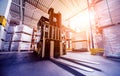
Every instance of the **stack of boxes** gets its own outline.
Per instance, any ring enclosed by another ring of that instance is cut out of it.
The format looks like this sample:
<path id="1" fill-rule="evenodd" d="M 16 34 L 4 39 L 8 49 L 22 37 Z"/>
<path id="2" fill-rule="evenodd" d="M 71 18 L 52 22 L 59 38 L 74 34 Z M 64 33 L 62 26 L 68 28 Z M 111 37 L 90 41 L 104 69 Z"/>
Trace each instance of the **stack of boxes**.
<path id="1" fill-rule="evenodd" d="M 32 30 L 33 32 L 32 28 L 29 27 L 24 25 L 19 25 L 17 26 L 16 27 L 15 32 L 12 39 L 11 48 L 12 51 L 21 51 L 30 50 L 31 41 L 32 35 Z"/>
<path id="2" fill-rule="evenodd" d="M 15 31 L 15 27 L 17 26 L 6 26 L 5 29 L 5 35 L 4 33 L 5 37 L 3 40 L 4 40 L 4 41 L 2 45 L 3 45 L 2 48 L 2 49 L 5 53 L 5 51 L 10 51 L 11 44 L 13 35 Z"/>
<path id="3" fill-rule="evenodd" d="M 110 1 L 106 0 L 102 0 L 100 1 L 97 3 L 96 3 L 94 8 L 95 8 L 96 15 L 95 17 L 96 19 L 94 20 L 97 20 L 96 23 L 98 27 L 101 27 L 100 31 L 99 29 L 101 36 L 101 38 L 98 34 L 99 37 L 97 37 L 102 39 L 97 39 L 98 42 L 101 42 L 101 45 L 104 45 L 102 46 L 104 49 L 104 55 L 106 56 L 119 57 L 120 59 L 120 35 L 119 31 L 120 25 L 120 12 L 119 14 L 120 10 L 119 12 L 120 6 L 120 0 L 108 0 Z"/>
<path id="4" fill-rule="evenodd" d="M 104 51 L 105 49 L 104 54 L 106 56 L 108 56 L 119 57 L 120 59 L 120 35 L 119 31 L 120 25 L 115 25 L 117 26 L 113 26 L 103 29 L 104 43 Z"/>
<path id="5" fill-rule="evenodd" d="M 72 50 L 75 51 L 89 51 L 87 50 L 88 48 L 87 36 L 87 32 L 86 31 L 82 31 L 74 34 L 71 35 L 73 35 L 72 42 Z"/>
<path id="6" fill-rule="evenodd" d="M 0 25 L 0 51 L 2 51 L 2 47 L 4 36 L 5 30 L 4 32 L 4 27 Z"/>
<path id="7" fill-rule="evenodd" d="M 4 33 L 5 37 L 4 36 L 2 46 L 1 50 L 5 52 L 8 51 L 25 51 L 28 50 L 26 51 L 30 50 L 31 41 L 32 35 L 32 30 L 33 32 L 32 28 L 29 27 L 25 25 L 18 25 L 14 26 L 8 25 L 10 26 L 6 26 L 5 29 L 5 35 Z"/>

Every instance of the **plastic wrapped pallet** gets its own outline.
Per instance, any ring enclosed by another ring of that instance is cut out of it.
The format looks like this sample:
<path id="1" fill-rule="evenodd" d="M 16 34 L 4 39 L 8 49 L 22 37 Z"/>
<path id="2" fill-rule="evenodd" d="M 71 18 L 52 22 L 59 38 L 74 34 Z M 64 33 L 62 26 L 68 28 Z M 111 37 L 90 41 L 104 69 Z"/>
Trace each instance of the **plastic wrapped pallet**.
<path id="1" fill-rule="evenodd" d="M 1 51 L 2 41 L 1 39 L 4 39 L 4 34 L 5 30 L 4 32 L 4 27 L 0 25 L 0 49 Z"/>
<path id="2" fill-rule="evenodd" d="M 4 27 L 0 25 L 0 39 L 3 35 Z"/>
<path id="3" fill-rule="evenodd" d="M 110 15 L 107 3 L 106 4 L 106 0 L 101 0 L 100 2 L 96 3 L 94 8 L 95 8 L 96 15 L 95 19 L 96 17 L 97 22 L 100 26 L 104 26 L 109 25 L 112 23 L 110 17 Z"/>
<path id="4" fill-rule="evenodd" d="M 29 43 L 22 43 L 21 45 L 20 43 L 19 49 L 22 50 L 28 50 L 29 52 L 31 44 Z"/>
<path id="5" fill-rule="evenodd" d="M 104 48 L 103 41 L 103 39 L 102 34 L 95 34 L 94 41 L 94 47 L 97 48 Z"/>
<path id="6" fill-rule="evenodd" d="M 4 39 L 5 37 L 5 33 L 7 32 L 4 31 L 4 27 L 0 25 L 0 39 Z"/>
<path id="7" fill-rule="evenodd" d="M 104 51 L 105 49 L 104 54 L 106 56 L 119 57 L 120 59 L 120 35 L 119 31 L 120 25 L 117 25 L 113 26 L 103 29 L 104 41 Z"/>
<path id="8" fill-rule="evenodd" d="M 14 31 L 19 32 L 23 32 L 29 34 L 31 34 L 32 36 L 33 29 L 25 25 L 18 25 L 17 27 L 16 25 L 16 30 Z"/>
<path id="9" fill-rule="evenodd" d="M 27 34 L 21 33 L 14 33 L 12 40 L 13 41 L 22 41 L 31 42 L 31 40 L 32 36 Z"/>
<path id="10" fill-rule="evenodd" d="M 108 0 L 108 3 L 109 7 L 112 20 L 113 23 L 120 23 L 120 0 Z"/>
<path id="11" fill-rule="evenodd" d="M 12 26 L 8 25 L 7 27 L 6 25 L 6 31 L 9 33 L 14 33 L 16 28 L 16 26 Z"/>
<path id="12" fill-rule="evenodd" d="M 87 50 L 87 42 L 73 42 L 72 48 L 73 48 L 75 52 L 75 50 L 78 51 L 82 51 L 83 49 L 83 52 L 86 48 Z"/>
<path id="13" fill-rule="evenodd" d="M 13 34 L 6 34 L 5 39 L 4 40 L 8 42 L 12 41 Z"/>
<path id="14" fill-rule="evenodd" d="M 12 42 L 11 47 L 12 52 L 13 51 L 26 50 L 30 50 L 30 47 L 31 43 L 19 42 Z"/>
<path id="15" fill-rule="evenodd" d="M 79 40 L 87 40 L 87 38 L 86 34 L 87 36 L 86 31 L 83 31 L 78 33 L 72 34 L 73 36 L 74 41 Z M 68 38 L 69 38 L 69 37 L 68 36 Z"/>
<path id="16" fill-rule="evenodd" d="M 2 44 L 2 40 L 0 38 L 0 52 L 2 50 L 1 47 Z"/>
<path id="17" fill-rule="evenodd" d="M 3 44 L 2 49 L 5 53 L 5 51 L 10 51 L 10 42 L 3 42 L 2 46 Z"/>

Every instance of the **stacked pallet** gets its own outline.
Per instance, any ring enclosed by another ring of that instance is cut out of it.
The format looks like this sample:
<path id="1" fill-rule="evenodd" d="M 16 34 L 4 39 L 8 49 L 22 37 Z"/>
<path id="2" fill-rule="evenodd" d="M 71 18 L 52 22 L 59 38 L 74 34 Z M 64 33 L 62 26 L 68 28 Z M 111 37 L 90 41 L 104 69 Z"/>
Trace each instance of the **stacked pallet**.
<path id="1" fill-rule="evenodd" d="M 119 12 L 120 6 L 120 0 L 101 0 L 101 1 L 95 4 L 96 20 L 96 24 L 97 22 L 98 28 L 99 26 L 101 30 L 101 34 L 103 38 L 103 42 L 102 40 L 104 47 L 104 54 L 105 56 L 120 57 L 120 43 L 119 45 L 120 41 L 120 36 L 119 32 L 120 24 L 119 25 L 120 21 L 119 22 L 120 18 L 120 12 L 119 14 L 120 10 Z M 100 41 L 99 39 L 98 41 Z"/>
<path id="2" fill-rule="evenodd" d="M 29 27 L 25 25 L 19 25 L 15 26 L 9 25 L 5 27 L 5 35 L 4 33 L 5 37 L 3 39 L 2 47 L 2 51 L 6 52 L 7 51 L 17 51 L 30 50 L 31 41 L 32 35 L 32 28 Z"/>
<path id="3" fill-rule="evenodd" d="M 103 38 L 102 34 L 95 34 L 94 39 L 94 47 L 97 48 L 104 48 L 103 43 Z"/>
<path id="4" fill-rule="evenodd" d="M 88 46 L 87 41 L 87 36 L 86 31 L 81 31 L 81 32 L 73 34 L 72 43 L 72 50 L 75 51 L 87 51 Z"/>
<path id="5" fill-rule="evenodd" d="M 16 26 L 15 32 L 12 39 L 11 48 L 12 51 L 27 51 L 25 50 L 29 51 L 30 49 L 31 44 L 32 32 L 33 31 L 32 28 L 29 27 L 25 25 L 20 25 Z"/>
<path id="6" fill-rule="evenodd" d="M 120 0 L 108 0 L 108 5 L 110 10 L 110 14 L 112 19 L 113 24 L 120 23 L 120 10 L 119 12 L 120 8 Z"/>
<path id="7" fill-rule="evenodd" d="M 5 36 L 4 40 L 3 38 L 4 41 L 2 45 L 3 45 L 2 48 L 2 49 L 5 53 L 5 51 L 10 51 L 11 44 L 13 35 L 15 31 L 16 26 L 12 26 L 8 25 L 5 27 L 6 32 L 5 30 L 6 33 L 4 34 Z"/>
<path id="8" fill-rule="evenodd" d="M 119 22 L 120 18 L 119 11 L 120 7 L 119 2 L 120 4 L 120 0 L 114 0 L 106 1 L 108 0 L 103 0 L 95 4 L 96 19 L 98 21 L 99 25 L 104 26 L 113 24 L 120 23 L 120 20 Z"/>
<path id="9" fill-rule="evenodd" d="M 0 25 L 0 51 L 2 51 L 2 47 L 3 39 L 5 35 L 4 36 L 5 30 L 4 32 L 4 27 Z"/>
<path id="10" fill-rule="evenodd" d="M 107 56 L 120 57 L 120 35 L 119 31 L 120 25 L 115 25 L 117 26 L 113 26 L 103 29 L 104 39 L 104 51 L 105 49 L 104 55 Z"/>
<path id="11" fill-rule="evenodd" d="M 96 4 L 95 3 L 95 8 L 94 6 L 96 14 L 95 16 L 96 20 L 95 18 L 97 25 L 102 26 L 110 25 L 112 23 L 111 20 L 109 11 L 108 6 L 106 2 L 106 0 L 103 0 L 101 1 Z"/>

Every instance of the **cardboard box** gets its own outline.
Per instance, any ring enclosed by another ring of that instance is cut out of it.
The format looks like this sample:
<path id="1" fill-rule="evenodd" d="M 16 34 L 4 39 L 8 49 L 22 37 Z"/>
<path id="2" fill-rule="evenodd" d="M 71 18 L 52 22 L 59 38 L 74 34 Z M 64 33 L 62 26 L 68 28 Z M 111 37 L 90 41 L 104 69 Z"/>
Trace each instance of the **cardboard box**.
<path id="1" fill-rule="evenodd" d="M 30 47 L 31 43 L 19 42 L 12 42 L 11 47 L 12 52 L 13 51 L 26 50 L 30 50 Z"/>
<path id="2" fill-rule="evenodd" d="M 8 34 L 9 33 L 15 33 L 16 26 L 13 26 L 9 25 L 5 27 Z"/>
<path id="3" fill-rule="evenodd" d="M 17 25 L 15 31 L 16 32 L 22 32 L 27 33 L 32 35 L 33 31 L 33 29 L 28 26 L 24 25 Z"/>
<path id="4" fill-rule="evenodd" d="M 21 33 L 14 33 L 12 40 L 13 41 L 24 41 L 31 42 L 31 40 L 32 36 L 27 34 Z"/>
<path id="5" fill-rule="evenodd" d="M 106 56 L 120 57 L 120 35 L 119 31 L 120 25 L 116 25 L 114 26 L 113 26 L 103 29 L 104 43 L 103 41 L 104 45 L 104 51 L 105 49 L 104 54 Z"/>
<path id="6" fill-rule="evenodd" d="M 2 50 L 5 52 L 6 51 L 10 51 L 10 42 L 3 42 L 2 46 Z"/>

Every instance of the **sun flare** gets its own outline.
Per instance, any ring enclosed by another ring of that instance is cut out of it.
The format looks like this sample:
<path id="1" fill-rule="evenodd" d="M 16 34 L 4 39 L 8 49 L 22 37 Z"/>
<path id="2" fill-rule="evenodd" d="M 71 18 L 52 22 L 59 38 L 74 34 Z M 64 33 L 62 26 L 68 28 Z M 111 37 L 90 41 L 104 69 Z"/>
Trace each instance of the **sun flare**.
<path id="1" fill-rule="evenodd" d="M 76 31 L 83 30 L 87 30 L 90 26 L 90 20 L 92 24 L 94 21 L 94 13 L 92 12 L 88 13 L 88 11 L 83 11 L 85 12 L 80 13 L 71 19 L 70 20 L 70 28 L 71 28 Z"/>

